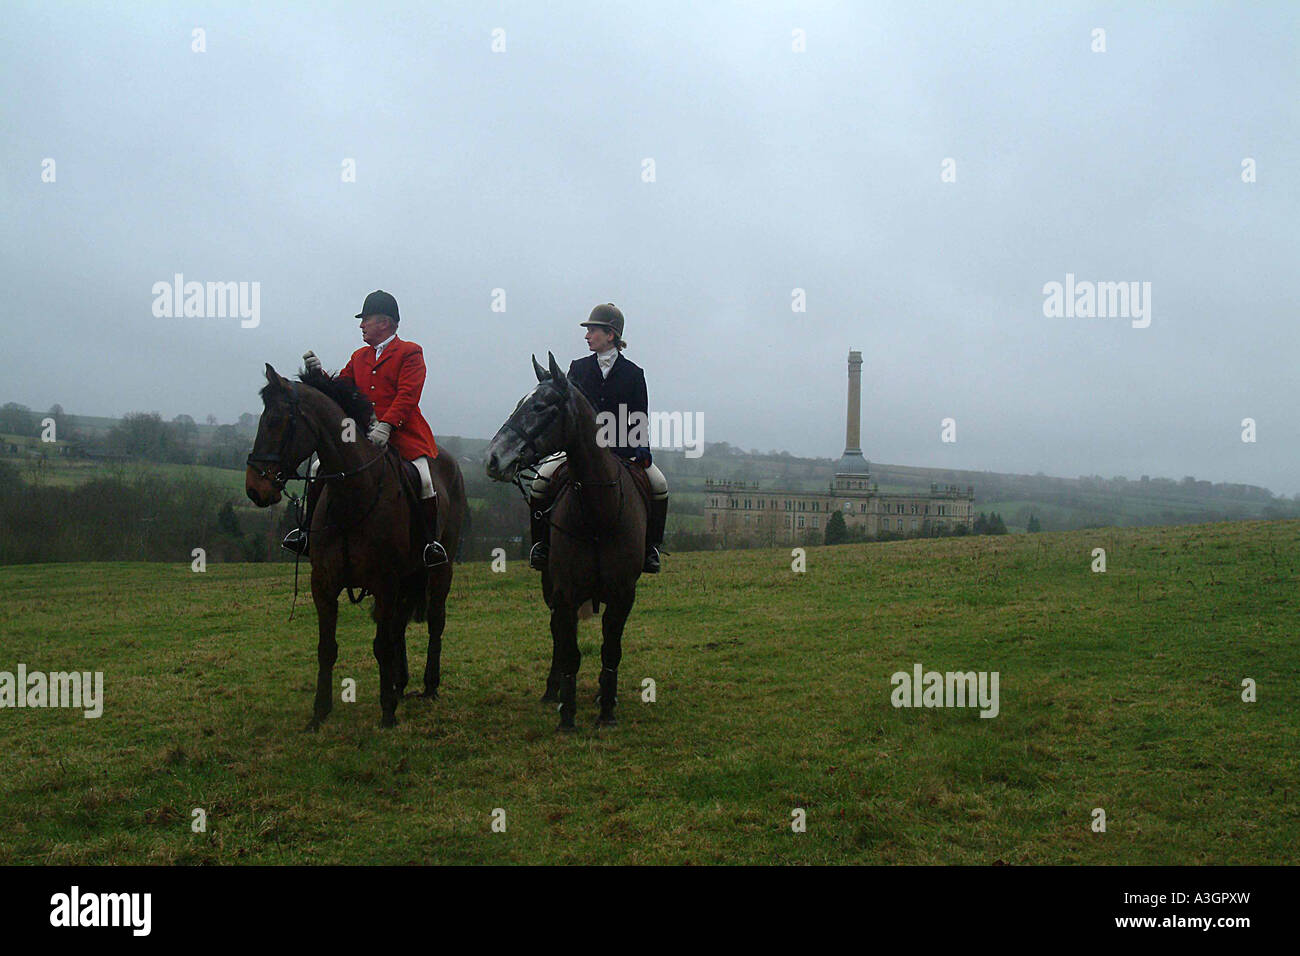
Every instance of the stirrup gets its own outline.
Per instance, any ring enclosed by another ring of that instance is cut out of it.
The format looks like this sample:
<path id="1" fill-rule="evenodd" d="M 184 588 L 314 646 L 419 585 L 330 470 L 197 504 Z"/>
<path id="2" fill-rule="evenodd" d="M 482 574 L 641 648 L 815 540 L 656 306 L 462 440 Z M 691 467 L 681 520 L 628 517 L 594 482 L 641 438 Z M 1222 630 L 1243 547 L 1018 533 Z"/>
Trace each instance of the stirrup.
<path id="1" fill-rule="evenodd" d="M 547 546 L 542 542 L 538 542 L 532 546 L 529 556 L 529 562 L 530 568 L 540 571 L 545 570 L 548 564 L 549 550 Z"/>
<path id="2" fill-rule="evenodd" d="M 643 566 L 642 573 L 650 574 L 659 573 L 661 568 L 660 563 L 660 553 L 658 547 L 652 546 L 647 550 Z"/>
<path id="3" fill-rule="evenodd" d="M 434 568 L 442 565 L 448 563 L 449 559 L 444 547 L 436 540 L 425 545 L 422 556 L 423 563 L 426 568 Z"/>
<path id="4" fill-rule="evenodd" d="M 305 555 L 307 551 L 308 537 L 305 529 L 295 528 L 288 533 L 281 542 L 281 547 L 293 553 L 300 555 Z"/>

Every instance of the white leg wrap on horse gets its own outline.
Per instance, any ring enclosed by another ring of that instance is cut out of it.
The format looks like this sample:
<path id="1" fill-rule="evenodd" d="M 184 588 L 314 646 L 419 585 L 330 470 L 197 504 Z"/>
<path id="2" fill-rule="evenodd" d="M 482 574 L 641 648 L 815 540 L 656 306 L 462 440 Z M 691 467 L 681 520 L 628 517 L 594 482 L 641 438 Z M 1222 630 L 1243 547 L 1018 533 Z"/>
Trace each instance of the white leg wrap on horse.
<path id="1" fill-rule="evenodd" d="M 429 465 L 429 460 L 427 456 L 422 456 L 413 460 L 412 463 L 416 468 L 420 476 L 421 486 L 421 498 L 426 499 L 434 497 L 436 493 L 432 480 Z"/>

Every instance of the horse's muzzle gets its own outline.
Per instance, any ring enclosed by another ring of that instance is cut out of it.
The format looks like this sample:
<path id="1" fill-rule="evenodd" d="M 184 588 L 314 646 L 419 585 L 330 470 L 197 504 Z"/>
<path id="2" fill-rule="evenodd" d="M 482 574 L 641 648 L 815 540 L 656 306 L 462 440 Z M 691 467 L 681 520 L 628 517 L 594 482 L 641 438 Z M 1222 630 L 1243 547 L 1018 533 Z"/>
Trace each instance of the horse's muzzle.
<path id="1" fill-rule="evenodd" d="M 269 507 L 279 502 L 282 496 L 281 489 L 263 474 L 249 466 L 246 470 L 246 493 L 249 499 L 259 508 Z"/>

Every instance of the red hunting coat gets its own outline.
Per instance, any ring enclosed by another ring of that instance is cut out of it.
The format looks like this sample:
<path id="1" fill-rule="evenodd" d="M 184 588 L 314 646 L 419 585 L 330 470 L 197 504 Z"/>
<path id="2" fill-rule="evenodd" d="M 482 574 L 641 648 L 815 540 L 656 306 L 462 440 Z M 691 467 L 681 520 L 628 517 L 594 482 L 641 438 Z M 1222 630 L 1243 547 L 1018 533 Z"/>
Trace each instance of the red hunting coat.
<path id="1" fill-rule="evenodd" d="M 421 346 L 395 337 L 385 348 L 379 360 L 375 361 L 375 348 L 367 345 L 355 351 L 338 377 L 351 380 L 362 394 L 373 402 L 378 420 L 392 425 L 391 443 L 405 461 L 423 456 L 436 457 L 438 453 L 432 430 L 420 412 L 419 402 L 425 382 L 426 369 Z"/>

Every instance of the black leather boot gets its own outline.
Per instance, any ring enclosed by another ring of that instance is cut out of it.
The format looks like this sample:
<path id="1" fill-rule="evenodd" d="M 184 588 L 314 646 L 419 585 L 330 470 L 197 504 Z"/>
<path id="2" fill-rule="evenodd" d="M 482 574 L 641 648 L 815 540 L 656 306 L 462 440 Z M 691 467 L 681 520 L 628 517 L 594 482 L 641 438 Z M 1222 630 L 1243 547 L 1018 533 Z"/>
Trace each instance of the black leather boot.
<path id="1" fill-rule="evenodd" d="M 421 501 L 421 513 L 423 518 L 425 542 L 422 555 L 422 560 L 425 567 L 431 569 L 447 564 L 449 560 L 447 553 L 442 545 L 437 539 L 437 494 Z"/>
<path id="2" fill-rule="evenodd" d="M 646 553 L 642 573 L 651 574 L 660 572 L 660 551 L 663 546 L 663 539 L 665 530 L 668 501 L 666 497 L 662 499 L 652 499 L 649 504 L 649 511 L 647 519 L 646 546 Z"/>
<path id="3" fill-rule="evenodd" d="M 550 522 L 548 517 L 544 516 L 539 517 L 542 511 L 542 502 L 534 498 L 529 501 L 530 513 L 530 533 L 532 544 L 529 556 L 530 567 L 535 570 L 542 571 L 546 569 L 549 556 Z"/>

